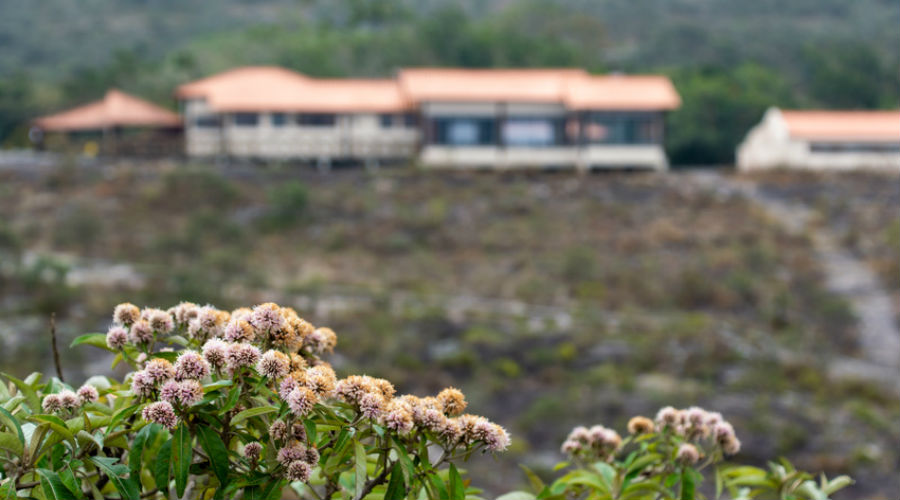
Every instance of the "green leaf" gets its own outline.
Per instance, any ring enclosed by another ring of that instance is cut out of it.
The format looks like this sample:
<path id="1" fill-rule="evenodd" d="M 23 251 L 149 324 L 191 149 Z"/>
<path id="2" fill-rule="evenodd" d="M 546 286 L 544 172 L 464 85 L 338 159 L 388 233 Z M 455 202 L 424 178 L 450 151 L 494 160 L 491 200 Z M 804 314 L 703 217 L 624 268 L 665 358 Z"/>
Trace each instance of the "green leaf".
<path id="1" fill-rule="evenodd" d="M 179 497 L 183 496 L 187 483 L 190 466 L 192 459 L 192 438 L 185 423 L 182 422 L 174 432 L 172 440 L 172 462 L 176 485 L 176 491 Z"/>
<path id="2" fill-rule="evenodd" d="M 451 463 L 449 469 L 449 475 L 448 479 L 449 487 L 449 496 L 451 500 L 465 500 L 465 487 L 461 477 L 455 465 Z"/>
<path id="3" fill-rule="evenodd" d="M 365 483 L 367 475 L 366 464 L 367 462 L 365 448 L 359 441 L 355 441 L 355 495 L 358 499 L 361 496 Z"/>
<path id="4" fill-rule="evenodd" d="M 136 476 L 140 474 L 141 469 L 143 452 L 145 445 L 153 443 L 157 435 L 163 427 L 158 424 L 153 423 L 143 427 L 135 437 L 129 452 L 129 467 L 131 474 Z"/>
<path id="5" fill-rule="evenodd" d="M 54 471 L 42 468 L 37 468 L 36 471 L 40 476 L 40 481 L 45 494 L 50 499 L 65 500 L 71 498 L 72 494 L 68 490 Z"/>
<path id="6" fill-rule="evenodd" d="M 210 459 L 213 470 L 221 485 L 225 486 L 228 482 L 229 463 L 228 452 L 226 446 L 217 432 L 209 427 L 202 425 L 198 427 L 198 436 L 201 446 L 206 452 Z"/>
<path id="7" fill-rule="evenodd" d="M 46 425 L 61 436 L 63 438 L 70 441 L 74 446 L 78 446 L 73 434 L 62 419 L 53 415 L 33 415 L 28 418 L 28 420 L 39 423 L 41 425 Z"/>
<path id="8" fill-rule="evenodd" d="M 122 464 L 118 464 L 116 458 L 96 457 L 90 457 L 90 460 L 109 477 L 115 488 L 119 493 L 123 499 L 134 499 L 139 498 L 140 492 L 135 480 L 128 478 L 128 467 Z"/>
<path id="9" fill-rule="evenodd" d="M 520 466 L 527 476 L 532 487 L 536 493 L 541 492 L 545 487 L 544 483 L 531 469 L 521 463 Z"/>
<path id="10" fill-rule="evenodd" d="M 694 500 L 695 496 L 695 479 L 693 474 L 691 474 L 692 469 L 686 468 L 682 471 L 681 478 L 682 484 L 680 500 Z"/>
<path id="11" fill-rule="evenodd" d="M 153 475 L 156 486 L 160 491 L 167 492 L 170 479 L 172 443 L 172 439 L 168 439 L 162 444 L 154 462 Z"/>
<path id="12" fill-rule="evenodd" d="M 0 450 L 10 451 L 17 456 L 21 456 L 23 451 L 23 445 L 19 438 L 16 434 L 9 432 L 0 432 Z"/>
<path id="13" fill-rule="evenodd" d="M 496 500 L 534 500 L 537 498 L 531 493 L 520 491 L 515 491 L 507 493 L 496 498 Z"/>
<path id="14" fill-rule="evenodd" d="M 6 373 L 0 373 L 4 377 L 11 381 L 25 397 L 28 406 L 34 414 L 41 411 L 41 402 L 34 388 L 24 381 Z"/>
<path id="15" fill-rule="evenodd" d="M 449 494 L 445 486 L 443 481 L 437 473 L 433 472 L 427 476 L 434 491 L 435 496 L 433 498 L 440 500 L 449 498 Z"/>
<path id="16" fill-rule="evenodd" d="M 218 381 L 212 382 L 208 384 L 203 385 L 203 392 L 207 393 L 220 388 L 232 386 L 232 380 L 220 380 Z"/>
<path id="17" fill-rule="evenodd" d="M 227 398 L 223 407 L 219 412 L 220 415 L 224 414 L 234 408 L 238 401 L 240 394 L 240 385 L 235 385 L 229 392 Z"/>
<path id="18" fill-rule="evenodd" d="M 315 422 L 311 419 L 304 419 L 303 422 L 307 435 L 307 439 L 309 443 L 315 444 L 317 439 L 317 427 Z"/>
<path id="19" fill-rule="evenodd" d="M 106 342 L 106 335 L 102 333 L 92 333 L 88 334 L 82 335 L 74 339 L 70 345 L 70 348 L 80 345 L 88 345 L 100 348 L 112 352 L 116 352 L 116 350 L 110 348 Z"/>
<path id="20" fill-rule="evenodd" d="M 387 489 L 383 500 L 403 500 L 406 496 L 405 485 L 401 468 L 395 465 L 392 471 Z"/>
<path id="21" fill-rule="evenodd" d="M 253 417 L 275 412 L 279 409 L 274 406 L 264 406 L 262 407 L 258 407 L 250 408 L 240 412 L 231 419 L 231 425 L 234 426 L 245 420 Z"/>
<path id="22" fill-rule="evenodd" d="M 141 406 L 140 404 L 137 404 L 124 408 L 115 413 L 109 423 L 106 430 L 105 435 L 109 435 L 123 420 L 129 417 L 135 413 Z"/>
<path id="23" fill-rule="evenodd" d="M 8 423 L 6 424 L 10 430 L 16 430 L 16 435 L 20 442 L 24 447 L 25 443 L 25 437 L 22 429 L 18 421 L 9 411 L 4 408 L 0 408 L 0 418 Z"/>
<path id="24" fill-rule="evenodd" d="M 68 490 L 79 500 L 85 498 L 80 488 L 80 484 L 73 474 L 70 464 L 65 465 L 58 473 L 61 481 Z"/>

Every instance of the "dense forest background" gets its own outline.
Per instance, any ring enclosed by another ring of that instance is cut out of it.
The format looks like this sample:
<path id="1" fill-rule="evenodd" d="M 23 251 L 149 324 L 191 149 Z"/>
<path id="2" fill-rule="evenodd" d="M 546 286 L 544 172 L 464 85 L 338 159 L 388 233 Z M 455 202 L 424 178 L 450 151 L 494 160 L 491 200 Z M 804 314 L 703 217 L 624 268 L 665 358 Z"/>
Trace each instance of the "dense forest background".
<path id="1" fill-rule="evenodd" d="M 839 108 L 897 108 L 900 98 L 900 4 L 894 0 L 607 0 L 512 1 L 384 0 L 319 1 L 307 0 L 103 0 L 0 0 L 0 145 L 25 146 L 28 119 L 34 115 L 96 98 L 112 85 L 174 108 L 171 91 L 179 83 L 242 64 L 278 64 L 315 76 L 388 76 L 401 66 L 444 65 L 477 67 L 580 66 L 594 72 L 663 73 L 672 76 L 685 105 L 669 116 L 668 152 L 675 164 L 726 164 L 732 162 L 734 147 L 768 106 Z"/>

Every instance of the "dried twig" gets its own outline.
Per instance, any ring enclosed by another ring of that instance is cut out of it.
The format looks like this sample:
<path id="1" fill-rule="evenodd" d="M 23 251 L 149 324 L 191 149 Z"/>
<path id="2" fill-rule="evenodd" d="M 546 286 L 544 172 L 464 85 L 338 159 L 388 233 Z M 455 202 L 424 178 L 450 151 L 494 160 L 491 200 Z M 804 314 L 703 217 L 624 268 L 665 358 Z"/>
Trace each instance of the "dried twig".
<path id="1" fill-rule="evenodd" d="M 57 345 L 57 341 L 55 319 L 55 312 L 51 313 L 50 324 L 51 342 L 54 362 L 57 374 L 60 381 L 65 382 L 59 356 Z"/>

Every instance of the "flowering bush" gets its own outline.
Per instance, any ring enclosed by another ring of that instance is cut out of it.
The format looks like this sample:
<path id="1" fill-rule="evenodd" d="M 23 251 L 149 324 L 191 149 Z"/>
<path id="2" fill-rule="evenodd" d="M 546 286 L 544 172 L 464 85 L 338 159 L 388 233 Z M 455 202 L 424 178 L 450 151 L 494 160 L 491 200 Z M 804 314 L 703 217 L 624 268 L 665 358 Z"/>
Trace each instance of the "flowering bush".
<path id="1" fill-rule="evenodd" d="M 734 500 L 765 499 L 800 500 L 827 500 L 830 494 L 852 483 L 850 477 L 842 476 L 829 481 L 823 475 L 817 485 L 810 474 L 796 470 L 786 461 L 770 464 L 768 470 L 754 467 L 722 464 L 724 457 L 736 454 L 742 446 L 732 427 L 720 414 L 695 407 L 684 410 L 667 407 L 660 409 L 654 420 L 641 416 L 632 417 L 627 426 L 629 436 L 623 439 L 616 431 L 600 426 L 574 428 L 562 446 L 562 451 L 572 461 L 559 464 L 555 470 L 569 469 L 566 473 L 549 485 L 545 485 L 538 476 L 525 468 L 535 493 L 515 492 L 505 495 L 497 500 L 516 500 L 589 498 L 593 500 L 618 499 L 692 500 L 706 497 L 697 489 L 710 467 L 715 481 L 715 498 L 722 498 L 723 494 Z"/>
<path id="2" fill-rule="evenodd" d="M 28 497 L 52 499 L 73 498 L 279 498 L 288 486 L 303 498 L 361 498 L 370 495 L 386 498 L 462 498 L 479 493 L 464 482 L 454 462 L 478 452 L 501 452 L 510 444 L 506 430 L 482 417 L 464 413 L 467 404 L 461 391 L 449 387 L 433 397 L 398 396 L 389 380 L 356 375 L 340 379 L 322 356 L 333 351 L 337 340 L 333 330 L 311 326 L 292 309 L 269 303 L 230 312 L 183 302 L 168 310 L 140 308 L 128 303 L 116 306 L 109 333 L 84 335 L 72 342 L 104 348 L 116 354 L 113 366 L 126 362 L 133 369 L 121 383 L 94 376 L 76 391 L 57 379 L 42 384 L 40 373 L 21 380 L 5 374 L 11 385 L 0 384 L 0 498 Z"/>

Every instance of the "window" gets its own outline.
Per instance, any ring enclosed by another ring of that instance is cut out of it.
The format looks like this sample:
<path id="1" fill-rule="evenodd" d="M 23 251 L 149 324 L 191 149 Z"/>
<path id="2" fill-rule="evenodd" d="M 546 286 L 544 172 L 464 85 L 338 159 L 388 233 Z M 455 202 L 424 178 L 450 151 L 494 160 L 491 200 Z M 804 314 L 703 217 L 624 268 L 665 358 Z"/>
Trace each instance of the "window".
<path id="1" fill-rule="evenodd" d="M 306 113 L 297 115 L 297 124 L 303 126 L 331 127 L 335 125 L 336 121 L 336 115 L 323 113 Z"/>
<path id="2" fill-rule="evenodd" d="M 379 114 L 379 120 L 381 128 L 390 128 L 394 126 L 394 114 Z"/>
<path id="3" fill-rule="evenodd" d="M 379 117 L 380 126 L 383 128 L 389 128 L 398 127 L 411 128 L 415 127 L 417 123 L 416 116 L 414 113 L 406 113 L 402 114 L 380 114 Z"/>
<path id="4" fill-rule="evenodd" d="M 259 115 L 255 113 L 235 113 L 234 118 L 234 124 L 237 126 L 257 126 L 259 119 Z"/>
<path id="5" fill-rule="evenodd" d="M 403 121 L 404 127 L 408 128 L 412 128 L 416 127 L 418 122 L 417 115 L 413 113 L 407 113 L 403 115 Z"/>
<path id="6" fill-rule="evenodd" d="M 271 115 L 272 125 L 276 127 L 282 127 L 286 125 L 287 121 L 287 115 L 284 113 L 274 113 Z"/>
<path id="7" fill-rule="evenodd" d="M 221 123 L 219 116 L 209 115 L 204 116 L 200 116 L 195 119 L 194 123 L 196 127 L 207 128 L 212 128 L 219 127 Z"/>
<path id="8" fill-rule="evenodd" d="M 551 146 L 557 144 L 559 135 L 556 131 L 562 127 L 562 121 L 550 118 L 517 118 L 506 119 L 503 124 L 501 130 L 504 145 L 514 146 L 531 147 Z"/>
<path id="9" fill-rule="evenodd" d="M 593 112 L 586 116 L 581 130 L 585 142 L 595 144 L 645 144 L 660 143 L 662 134 L 661 130 L 662 126 L 659 116 L 648 113 L 606 112 Z"/>
<path id="10" fill-rule="evenodd" d="M 810 151 L 816 153 L 895 153 L 900 152 L 900 143 L 840 143 L 814 142 L 810 144 Z"/>
<path id="11" fill-rule="evenodd" d="M 463 146 L 470 145 L 485 145 L 496 144 L 496 120 L 492 118 L 477 118 L 459 117 L 457 118 L 437 118 L 433 120 L 434 135 L 433 143 L 440 144 Z"/>

